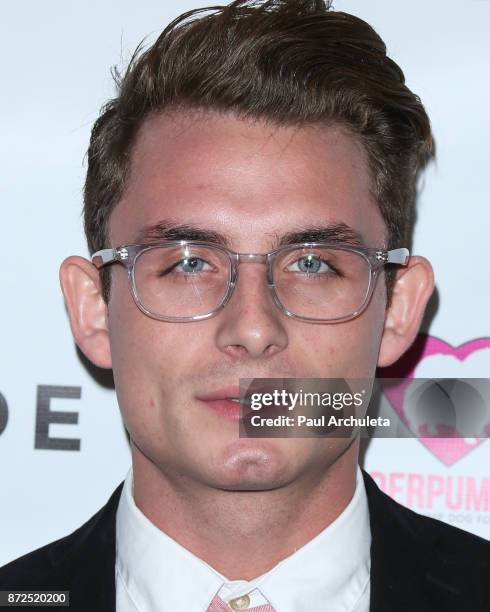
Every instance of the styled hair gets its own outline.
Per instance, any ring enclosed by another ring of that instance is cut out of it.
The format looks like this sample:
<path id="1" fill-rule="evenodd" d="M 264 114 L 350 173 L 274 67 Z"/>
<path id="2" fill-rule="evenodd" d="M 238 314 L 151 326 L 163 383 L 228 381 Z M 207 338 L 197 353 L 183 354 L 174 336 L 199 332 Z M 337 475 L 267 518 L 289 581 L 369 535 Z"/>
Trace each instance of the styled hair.
<path id="1" fill-rule="evenodd" d="M 153 45 L 144 51 L 140 42 L 123 76 L 115 69 L 117 96 L 104 105 L 93 127 L 88 152 L 88 167 L 84 191 L 84 226 L 90 252 L 107 247 L 109 217 L 123 194 L 129 169 L 130 155 L 138 130 L 146 118 L 158 113 L 176 110 L 204 110 L 233 113 L 239 118 L 265 120 L 278 126 L 341 125 L 358 137 L 365 150 L 372 179 L 372 191 L 387 227 L 388 241 L 385 248 L 411 247 L 416 213 L 417 174 L 433 154 L 430 123 L 421 101 L 405 84 L 404 74 L 397 64 L 387 56 L 384 42 L 369 24 L 355 16 L 333 10 L 327 0 L 235 0 L 228 5 L 191 10 L 179 16 L 164 29 Z M 108 300 L 109 284 L 108 269 L 102 269 L 104 295 Z M 388 269 L 386 277 L 389 301 L 395 271 Z"/>

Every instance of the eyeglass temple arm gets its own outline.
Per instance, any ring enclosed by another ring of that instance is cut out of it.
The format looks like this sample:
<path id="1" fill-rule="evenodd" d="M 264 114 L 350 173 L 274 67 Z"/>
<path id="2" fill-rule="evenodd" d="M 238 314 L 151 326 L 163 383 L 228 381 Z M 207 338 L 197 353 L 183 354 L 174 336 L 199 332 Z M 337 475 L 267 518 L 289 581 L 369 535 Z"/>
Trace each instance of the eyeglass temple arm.
<path id="1" fill-rule="evenodd" d="M 105 265 L 114 261 L 121 259 L 121 256 L 117 248 L 110 248 L 108 249 L 103 249 L 96 252 L 91 256 L 91 261 L 98 269 Z"/>
<path id="2" fill-rule="evenodd" d="M 394 249 L 386 252 L 386 258 L 384 258 L 384 263 L 391 263 L 405 265 L 407 265 L 410 254 L 408 248 L 397 248 L 399 249 Z"/>

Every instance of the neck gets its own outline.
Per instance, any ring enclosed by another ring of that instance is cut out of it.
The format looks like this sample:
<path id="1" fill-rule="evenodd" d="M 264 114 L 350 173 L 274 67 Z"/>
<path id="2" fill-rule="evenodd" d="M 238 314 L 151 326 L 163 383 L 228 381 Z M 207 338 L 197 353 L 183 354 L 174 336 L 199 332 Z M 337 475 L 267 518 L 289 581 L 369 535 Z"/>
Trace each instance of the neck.
<path id="1" fill-rule="evenodd" d="M 326 528 L 341 514 L 352 498 L 355 488 L 358 451 L 357 438 L 342 455 L 328 468 L 307 476 L 279 489 L 263 491 L 229 491 L 210 487 L 181 477 L 175 479 L 164 473 L 132 444 L 134 495 L 136 505 L 153 524 L 195 555 L 202 559 L 230 580 L 250 580 L 268 571 L 280 561 L 292 554 Z"/>

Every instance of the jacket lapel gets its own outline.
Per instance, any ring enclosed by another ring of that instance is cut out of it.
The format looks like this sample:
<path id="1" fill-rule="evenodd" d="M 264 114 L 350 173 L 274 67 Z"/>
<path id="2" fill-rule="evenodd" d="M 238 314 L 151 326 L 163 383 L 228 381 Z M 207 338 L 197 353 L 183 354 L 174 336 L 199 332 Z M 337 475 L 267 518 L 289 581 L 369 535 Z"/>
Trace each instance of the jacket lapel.
<path id="1" fill-rule="evenodd" d="M 381 491 L 371 477 L 363 470 L 369 508 L 372 539 L 371 550 L 371 583 L 370 612 L 432 612 L 436 611 L 453 612 L 486 609 L 481 598 L 482 585 L 477 583 L 481 572 L 469 566 L 466 557 L 470 549 L 470 535 L 435 521 L 419 515 L 397 503 Z"/>
<path id="2" fill-rule="evenodd" d="M 75 612 L 115 612 L 115 544 L 116 540 L 115 529 L 117 508 L 123 485 L 122 481 L 115 490 L 106 504 L 87 522 L 78 529 L 74 533 L 53 545 L 50 554 L 50 558 L 55 568 L 56 574 L 56 581 L 66 590 L 70 590 L 70 611 Z"/>

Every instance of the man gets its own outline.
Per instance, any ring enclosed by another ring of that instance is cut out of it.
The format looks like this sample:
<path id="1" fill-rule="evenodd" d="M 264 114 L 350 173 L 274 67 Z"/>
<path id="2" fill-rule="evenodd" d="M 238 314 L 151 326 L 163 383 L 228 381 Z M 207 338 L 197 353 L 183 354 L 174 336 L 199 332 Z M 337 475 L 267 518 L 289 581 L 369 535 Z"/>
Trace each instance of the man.
<path id="1" fill-rule="evenodd" d="M 236 401 L 241 378 L 373 378 L 377 367 L 392 364 L 412 345 L 434 285 L 431 265 L 423 256 L 406 257 L 415 219 L 415 177 L 431 154 L 431 125 L 419 99 L 405 86 L 402 71 L 386 55 L 384 44 L 370 26 L 351 15 L 335 12 L 321 0 L 250 2 L 239 0 L 226 7 L 192 11 L 173 21 L 146 52 L 135 55 L 119 87 L 118 96 L 106 105 L 92 131 L 85 189 L 85 227 L 92 260 L 72 256 L 62 263 L 61 280 L 75 341 L 88 358 L 99 367 L 113 369 L 118 400 L 130 440 L 133 467 L 103 508 L 76 532 L 10 563 L 0 570 L 0 587 L 5 590 L 69 590 L 71 610 L 90 612 L 243 610 L 268 611 L 478 611 L 490 608 L 487 580 L 490 547 L 486 541 L 402 507 L 379 491 L 370 477 L 358 468 L 359 438 L 239 438 Z M 329 299 L 317 299 L 328 281 Z"/>

